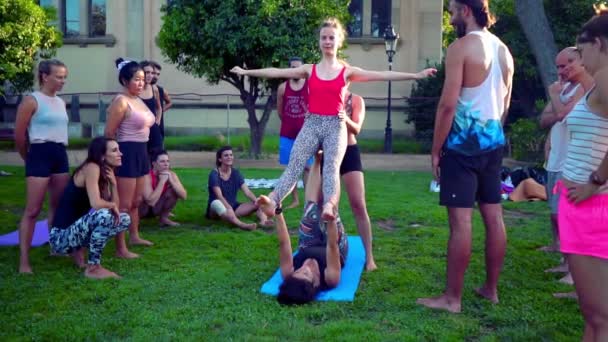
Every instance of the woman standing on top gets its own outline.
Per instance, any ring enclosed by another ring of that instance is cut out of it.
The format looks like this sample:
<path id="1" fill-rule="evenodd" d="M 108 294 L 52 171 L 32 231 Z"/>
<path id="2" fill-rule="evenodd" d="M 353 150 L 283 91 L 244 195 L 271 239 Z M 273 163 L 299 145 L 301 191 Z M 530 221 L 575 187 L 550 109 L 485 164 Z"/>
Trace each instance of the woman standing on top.
<path id="1" fill-rule="evenodd" d="M 416 74 L 388 71 L 370 71 L 346 65 L 338 59 L 338 51 L 345 38 L 345 32 L 340 22 L 334 18 L 328 18 L 321 24 L 319 42 L 322 58 L 318 64 L 305 64 L 299 67 L 282 69 L 272 68 L 245 70 L 235 66 L 231 71 L 239 75 L 264 78 L 284 78 L 288 79 L 303 78 L 308 79 L 309 98 L 308 113 L 303 127 L 295 141 L 288 165 L 273 191 L 267 196 L 261 196 L 258 201 L 263 207 L 267 215 L 272 216 L 281 211 L 280 204 L 284 197 L 289 194 L 296 183 L 307 161 L 321 145 L 324 152 L 323 183 L 323 194 L 324 202 L 322 214 L 324 219 L 335 219 L 340 190 L 339 177 L 339 167 L 345 153 L 347 144 L 347 129 L 344 120 L 338 116 L 344 109 L 346 91 L 350 82 L 391 81 L 420 79 L 436 74 L 436 69 L 426 69 Z"/>

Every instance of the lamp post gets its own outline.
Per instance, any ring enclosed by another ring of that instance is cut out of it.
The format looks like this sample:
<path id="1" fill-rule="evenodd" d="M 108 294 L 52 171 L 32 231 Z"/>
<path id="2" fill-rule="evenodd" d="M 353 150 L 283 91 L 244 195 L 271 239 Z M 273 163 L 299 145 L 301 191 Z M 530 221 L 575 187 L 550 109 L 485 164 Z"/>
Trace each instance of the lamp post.
<path id="1" fill-rule="evenodd" d="M 392 69 L 392 65 L 393 57 L 396 52 L 396 48 L 399 37 L 398 33 L 396 33 L 393 26 L 389 25 L 386 29 L 384 35 L 385 49 L 388 57 L 388 61 L 389 71 L 393 70 Z M 391 116 L 391 81 L 388 81 L 388 93 L 387 114 L 387 118 L 385 131 L 384 152 L 387 153 L 392 153 L 392 139 Z"/>

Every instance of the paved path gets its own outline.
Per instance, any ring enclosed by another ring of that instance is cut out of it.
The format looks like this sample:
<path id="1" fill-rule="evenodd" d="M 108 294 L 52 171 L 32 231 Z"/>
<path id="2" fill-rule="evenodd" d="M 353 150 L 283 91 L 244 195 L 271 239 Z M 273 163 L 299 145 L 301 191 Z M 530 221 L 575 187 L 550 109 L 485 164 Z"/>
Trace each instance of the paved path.
<path id="1" fill-rule="evenodd" d="M 405 171 L 430 171 L 430 159 L 429 155 L 398 154 L 362 154 L 362 162 L 366 170 Z M 215 152 L 169 151 L 171 158 L 172 167 L 184 167 L 188 168 L 205 167 L 210 167 L 214 164 L 215 156 Z M 239 158 L 237 152 L 237 166 L 241 168 L 282 168 L 277 161 L 278 159 L 277 155 L 272 155 L 265 159 L 258 160 Z M 5 165 L 22 166 L 23 162 L 19 155 L 15 152 L 0 151 L 0 165 Z M 69 150 L 68 154 L 71 166 L 75 166 L 81 163 L 86 157 L 86 150 Z M 505 159 L 504 164 L 510 167 L 522 164 L 510 159 Z"/>

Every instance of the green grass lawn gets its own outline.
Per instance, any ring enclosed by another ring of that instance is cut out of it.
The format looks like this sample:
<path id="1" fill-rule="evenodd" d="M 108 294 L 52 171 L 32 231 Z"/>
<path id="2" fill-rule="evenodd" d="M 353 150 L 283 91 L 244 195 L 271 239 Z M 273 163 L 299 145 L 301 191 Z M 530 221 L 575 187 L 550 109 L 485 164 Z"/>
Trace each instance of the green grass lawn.
<path id="1" fill-rule="evenodd" d="M 437 205 L 437 194 L 427 192 L 430 174 L 411 172 L 367 172 L 367 199 L 373 227 L 377 272 L 364 273 L 354 303 L 319 302 L 299 307 L 282 307 L 271 297 L 259 293 L 260 287 L 278 267 L 277 240 L 270 229 L 245 232 L 205 219 L 207 169 L 179 169 L 179 173 L 189 193 L 189 200 L 179 204 L 174 212 L 182 227 L 162 230 L 151 220 L 142 221 L 142 236 L 155 242 L 152 248 L 134 247 L 141 258 L 128 261 L 114 258 L 114 241 L 107 245 L 102 264 L 124 276 L 122 280 L 90 281 L 64 257 L 50 257 L 48 245 L 32 251 L 33 276 L 17 275 L 18 247 L 0 248 L 0 320 L 3 324 L 0 340 L 244 340 L 341 340 L 392 341 L 415 340 L 494 340 L 559 341 L 580 340 L 583 324 L 576 301 L 554 299 L 550 293 L 571 289 L 556 282 L 560 275 L 547 274 L 542 271 L 557 264 L 559 256 L 538 252 L 536 248 L 547 243 L 550 237 L 546 203 L 505 203 L 509 242 L 500 288 L 501 303 L 495 306 L 475 296 L 472 290 L 484 280 L 483 229 L 479 215 L 475 215 L 473 255 L 466 279 L 462 314 L 456 315 L 429 310 L 415 305 L 415 298 L 439 294 L 444 285 L 447 231 L 445 210 Z M 1 167 L 6 171 L 14 172 L 14 176 L 0 178 L 0 234 L 16 229 L 24 204 L 23 168 Z M 355 234 L 354 220 L 343 195 L 342 215 L 348 234 Z M 246 177 L 278 177 L 280 170 L 243 170 Z M 296 227 L 300 214 L 297 208 L 285 212 L 291 227 Z"/>

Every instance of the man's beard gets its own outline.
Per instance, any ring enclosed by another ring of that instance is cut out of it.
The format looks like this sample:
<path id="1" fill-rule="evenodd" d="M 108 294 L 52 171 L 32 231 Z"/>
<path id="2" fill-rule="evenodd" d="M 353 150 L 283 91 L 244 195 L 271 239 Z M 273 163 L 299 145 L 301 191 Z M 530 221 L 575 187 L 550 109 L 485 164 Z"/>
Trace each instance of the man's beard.
<path id="1" fill-rule="evenodd" d="M 154 78 L 153 78 L 150 83 L 151 85 L 155 85 L 158 81 L 158 79 Z"/>
<path id="2" fill-rule="evenodd" d="M 458 38 L 461 38 L 465 36 L 466 34 L 466 24 L 462 22 L 456 22 L 453 24 L 455 31 L 455 32 Z"/>

